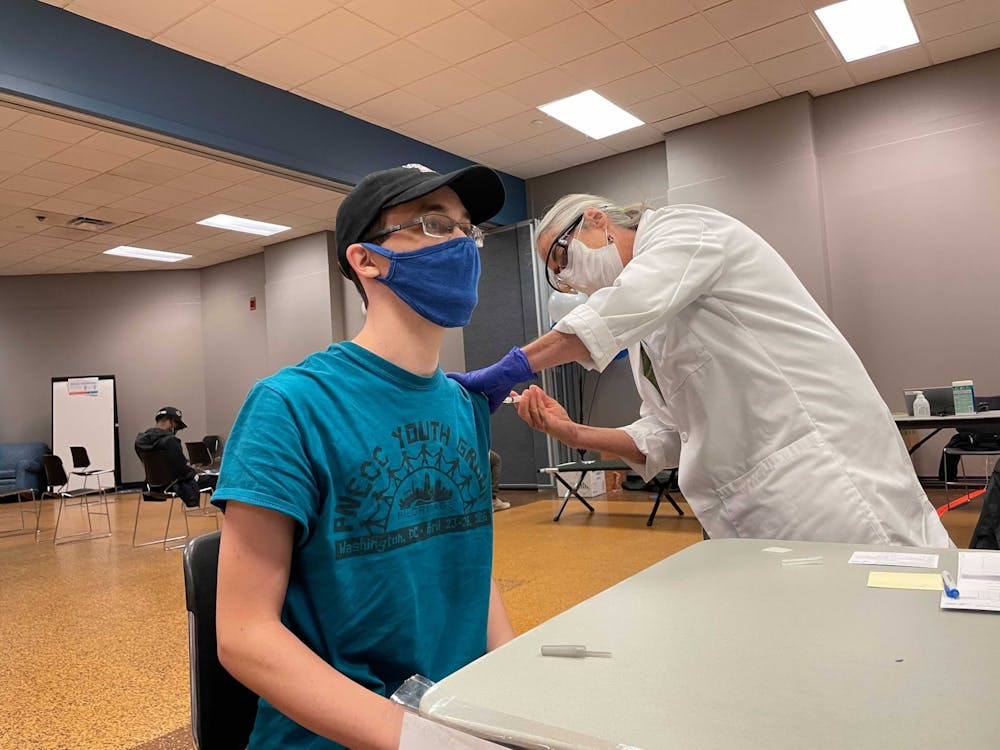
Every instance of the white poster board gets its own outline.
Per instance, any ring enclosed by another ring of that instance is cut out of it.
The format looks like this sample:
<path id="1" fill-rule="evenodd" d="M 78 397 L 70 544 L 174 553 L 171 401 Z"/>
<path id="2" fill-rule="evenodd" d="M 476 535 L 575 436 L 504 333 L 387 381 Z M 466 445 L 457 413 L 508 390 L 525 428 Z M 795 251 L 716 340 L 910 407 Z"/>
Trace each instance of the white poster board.
<path id="1" fill-rule="evenodd" d="M 84 478 L 72 475 L 73 463 L 70 446 L 82 446 L 86 448 L 90 461 L 90 469 L 111 469 L 114 473 L 91 477 L 87 481 L 87 487 L 95 487 L 98 479 L 104 487 L 112 487 L 118 483 L 120 471 L 117 443 L 117 413 L 115 379 L 112 375 L 52 378 L 52 451 L 61 458 L 72 488 L 84 487 Z"/>

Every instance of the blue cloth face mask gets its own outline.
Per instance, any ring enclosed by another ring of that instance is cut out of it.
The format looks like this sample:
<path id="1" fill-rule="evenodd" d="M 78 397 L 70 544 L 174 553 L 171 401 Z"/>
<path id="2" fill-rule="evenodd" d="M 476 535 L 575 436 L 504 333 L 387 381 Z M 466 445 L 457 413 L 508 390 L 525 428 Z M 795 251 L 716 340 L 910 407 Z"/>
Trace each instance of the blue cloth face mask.
<path id="1" fill-rule="evenodd" d="M 470 237 L 461 237 L 411 251 L 396 252 L 372 243 L 361 243 L 363 247 L 390 260 L 388 272 L 375 278 L 387 286 L 414 311 L 436 325 L 452 328 L 465 326 L 469 321 L 478 301 L 477 289 L 481 271 L 479 253 L 475 243 Z"/>

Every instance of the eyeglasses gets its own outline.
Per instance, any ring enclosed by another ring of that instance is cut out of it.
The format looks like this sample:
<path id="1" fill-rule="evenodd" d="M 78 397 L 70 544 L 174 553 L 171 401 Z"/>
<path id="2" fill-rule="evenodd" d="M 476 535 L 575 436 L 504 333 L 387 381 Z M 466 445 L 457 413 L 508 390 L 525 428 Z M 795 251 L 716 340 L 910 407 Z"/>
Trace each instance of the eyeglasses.
<path id="1" fill-rule="evenodd" d="M 565 293 L 570 287 L 552 280 L 550 262 L 555 252 L 558 269 L 554 272 L 558 275 L 568 263 L 568 250 L 571 236 L 581 223 L 584 217 L 582 213 L 551 244 L 546 257 L 545 266 L 546 281 L 553 290 Z M 561 248 L 557 253 L 556 248 Z"/>
<path id="2" fill-rule="evenodd" d="M 484 243 L 484 235 L 481 229 L 476 225 L 466 221 L 456 221 L 447 215 L 435 213 L 429 213 L 415 218 L 407 222 L 389 227 L 370 236 L 366 241 L 377 239 L 401 230 L 420 225 L 425 235 L 434 238 L 445 238 L 451 236 L 456 227 L 466 236 L 472 239 L 478 248 L 482 248 Z"/>

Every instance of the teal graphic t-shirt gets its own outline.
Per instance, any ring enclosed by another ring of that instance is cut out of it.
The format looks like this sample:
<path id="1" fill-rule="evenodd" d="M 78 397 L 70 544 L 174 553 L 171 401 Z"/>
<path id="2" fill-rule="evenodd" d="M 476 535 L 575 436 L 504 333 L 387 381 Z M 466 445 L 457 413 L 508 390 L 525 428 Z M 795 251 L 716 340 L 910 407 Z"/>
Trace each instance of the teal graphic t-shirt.
<path id="1" fill-rule="evenodd" d="M 282 614 L 284 624 L 334 668 L 371 690 L 387 697 L 406 679 L 416 673 L 437 681 L 485 653 L 492 556 L 491 494 L 488 458 L 489 417 L 486 399 L 469 393 L 439 370 L 430 377 L 416 376 L 351 343 L 339 343 L 259 382 L 249 393 L 228 440 L 214 503 L 224 509 L 227 499 L 264 507 L 292 516 L 297 523 L 289 583 Z M 261 700 L 249 748 L 336 748 L 341 746 L 314 735 Z"/>

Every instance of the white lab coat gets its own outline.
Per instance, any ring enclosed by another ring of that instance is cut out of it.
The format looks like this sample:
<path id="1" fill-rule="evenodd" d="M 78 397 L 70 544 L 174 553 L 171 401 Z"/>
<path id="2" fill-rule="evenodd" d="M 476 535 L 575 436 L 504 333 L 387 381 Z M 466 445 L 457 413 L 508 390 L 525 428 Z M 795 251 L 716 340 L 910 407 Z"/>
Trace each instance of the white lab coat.
<path id="1" fill-rule="evenodd" d="M 555 329 L 577 335 L 591 353 L 584 366 L 601 370 L 626 346 L 642 403 L 639 420 L 624 428 L 647 459 L 633 468 L 647 480 L 666 467 L 678 465 L 680 489 L 710 537 L 741 537 L 947 547 L 951 541 L 920 485 L 895 423 L 855 352 L 776 251 L 744 224 L 715 210 L 695 205 L 679 205 L 646 212 L 638 225 L 633 257 L 611 287 L 603 288 L 560 320 Z M 642 349 L 646 351 L 658 388 L 642 372 Z"/>

